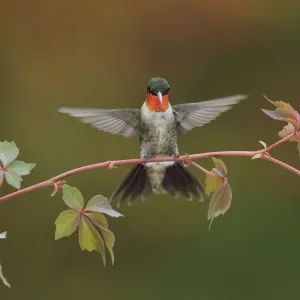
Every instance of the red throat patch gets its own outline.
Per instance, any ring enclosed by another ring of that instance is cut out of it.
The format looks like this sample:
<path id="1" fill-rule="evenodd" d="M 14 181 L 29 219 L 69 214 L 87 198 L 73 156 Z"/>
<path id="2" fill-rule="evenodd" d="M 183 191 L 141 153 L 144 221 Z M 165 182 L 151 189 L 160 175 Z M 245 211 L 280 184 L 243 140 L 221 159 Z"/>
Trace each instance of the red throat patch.
<path id="1" fill-rule="evenodd" d="M 148 93 L 147 96 L 146 102 L 148 107 L 150 111 L 161 112 L 163 112 L 167 110 L 169 106 L 168 96 L 167 94 L 162 96 L 163 102 L 162 100 L 162 104 L 161 104 L 157 95 L 155 95 Z"/>

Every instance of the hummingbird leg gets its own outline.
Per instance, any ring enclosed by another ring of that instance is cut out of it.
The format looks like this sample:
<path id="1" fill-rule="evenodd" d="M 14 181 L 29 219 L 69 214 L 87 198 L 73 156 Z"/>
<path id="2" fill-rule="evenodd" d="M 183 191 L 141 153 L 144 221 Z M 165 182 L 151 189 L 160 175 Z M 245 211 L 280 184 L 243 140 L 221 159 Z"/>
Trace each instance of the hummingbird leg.
<path id="1" fill-rule="evenodd" d="M 176 158 L 180 157 L 180 155 L 178 151 L 177 143 L 174 143 L 172 146 L 172 153 L 173 157 L 177 157 Z"/>
<path id="2" fill-rule="evenodd" d="M 147 160 L 150 159 L 152 159 L 156 157 L 153 155 L 145 155 L 143 156 L 145 160 L 146 158 Z"/>

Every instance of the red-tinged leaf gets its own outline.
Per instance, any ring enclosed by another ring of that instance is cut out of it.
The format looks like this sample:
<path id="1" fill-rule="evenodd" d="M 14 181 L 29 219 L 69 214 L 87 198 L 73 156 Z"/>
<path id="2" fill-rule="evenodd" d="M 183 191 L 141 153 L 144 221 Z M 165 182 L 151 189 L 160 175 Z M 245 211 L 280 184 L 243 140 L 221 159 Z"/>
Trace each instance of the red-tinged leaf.
<path id="1" fill-rule="evenodd" d="M 77 211 L 70 209 L 60 213 L 58 217 L 55 222 L 56 227 L 55 236 L 55 240 L 61 239 L 61 238 L 69 236 L 75 232 L 78 226 L 80 218 L 80 214 Z"/>
<path id="2" fill-rule="evenodd" d="M 82 250 L 86 250 L 90 252 L 95 251 L 99 252 L 102 258 L 104 266 L 106 264 L 105 249 L 105 245 L 103 240 L 99 233 L 85 216 L 82 216 L 80 220 L 79 227 L 79 243 Z"/>
<path id="3" fill-rule="evenodd" d="M 112 209 L 111 205 L 109 204 L 108 199 L 100 195 L 97 195 L 90 200 L 86 206 L 85 210 L 90 212 L 94 212 L 103 213 L 107 214 L 112 217 L 118 217 L 123 216 L 123 215 Z"/>
<path id="4" fill-rule="evenodd" d="M 276 107 L 275 111 L 268 110 L 262 109 L 263 112 L 272 118 L 277 120 L 284 121 L 288 123 L 290 123 L 298 130 L 300 126 L 300 116 L 298 112 L 288 103 L 281 101 L 272 101 L 268 99 L 266 99 Z"/>
<path id="5" fill-rule="evenodd" d="M 279 137 L 284 138 L 295 132 L 295 127 L 290 123 L 289 123 L 285 126 L 284 126 L 282 130 L 278 133 Z"/>
<path id="6" fill-rule="evenodd" d="M 72 187 L 68 185 L 65 184 L 63 187 L 63 197 L 62 197 L 66 205 L 71 208 L 75 210 L 79 210 L 83 208 L 84 204 L 84 199 L 81 193 L 76 187 Z"/>
<path id="7" fill-rule="evenodd" d="M 4 170 L 0 168 L 0 187 L 1 189 L 4 180 L 5 174 Z"/>
<path id="8" fill-rule="evenodd" d="M 299 130 L 300 126 L 300 115 L 297 110 L 296 112 L 295 110 L 295 117 L 297 121 L 298 127 L 297 127 Z"/>
<path id="9" fill-rule="evenodd" d="M 222 214 L 225 214 L 230 207 L 232 198 L 232 191 L 230 185 L 226 182 L 222 187 L 217 190 L 216 190 L 211 199 L 208 212 L 208 220 L 210 220 L 210 222 L 209 229 L 210 229 L 213 219 L 217 217 Z"/>
<path id="10" fill-rule="evenodd" d="M 263 109 L 261 110 L 270 117 L 277 120 L 282 120 L 289 117 L 289 114 L 288 113 L 284 114 L 281 113 L 276 110 L 274 111 Z"/>
<path id="11" fill-rule="evenodd" d="M 269 99 L 266 97 L 265 97 L 269 102 L 278 108 L 286 109 L 290 110 L 294 110 L 292 106 L 290 104 L 280 100 L 281 101 L 273 101 Z"/>

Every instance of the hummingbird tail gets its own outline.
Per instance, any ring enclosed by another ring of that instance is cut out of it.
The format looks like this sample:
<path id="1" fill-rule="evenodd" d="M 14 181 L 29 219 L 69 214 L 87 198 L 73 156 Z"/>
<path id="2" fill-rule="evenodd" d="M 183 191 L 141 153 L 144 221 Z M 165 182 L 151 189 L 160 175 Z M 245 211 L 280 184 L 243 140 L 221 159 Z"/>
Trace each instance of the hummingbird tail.
<path id="1" fill-rule="evenodd" d="M 132 203 L 136 199 L 141 196 L 142 198 L 146 198 L 152 192 L 152 188 L 144 164 L 135 164 L 124 179 L 120 185 L 110 198 L 110 202 L 111 201 L 120 195 L 120 199 L 118 205 L 122 204 L 128 197 L 129 203 Z"/>
<path id="2" fill-rule="evenodd" d="M 110 199 L 111 201 L 120 196 L 118 205 L 122 204 L 127 199 L 130 204 L 139 197 L 146 198 L 159 187 L 155 183 L 151 182 L 151 178 L 161 176 L 161 184 L 165 191 L 174 196 L 177 194 L 182 194 L 185 198 L 190 199 L 194 197 L 199 200 L 203 200 L 203 195 L 205 192 L 203 185 L 188 169 L 183 167 L 182 163 L 176 161 L 175 163 L 167 167 L 162 174 L 155 168 L 155 176 L 148 171 L 144 164 L 138 164 L 134 165 Z"/>
<path id="3" fill-rule="evenodd" d="M 170 194 L 174 196 L 179 193 L 183 195 L 185 198 L 190 199 L 194 196 L 196 198 L 201 201 L 203 200 L 203 194 L 205 194 L 205 190 L 202 184 L 188 169 L 183 167 L 182 163 L 176 162 L 167 168 L 162 184 L 163 188 Z"/>

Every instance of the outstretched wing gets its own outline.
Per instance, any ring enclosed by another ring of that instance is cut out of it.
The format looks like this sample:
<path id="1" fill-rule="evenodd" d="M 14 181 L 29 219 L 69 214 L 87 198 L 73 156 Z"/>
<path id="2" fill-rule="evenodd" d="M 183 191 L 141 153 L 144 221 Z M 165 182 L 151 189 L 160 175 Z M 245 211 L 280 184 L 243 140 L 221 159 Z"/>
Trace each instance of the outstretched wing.
<path id="1" fill-rule="evenodd" d="M 183 134 L 195 127 L 203 126 L 205 124 L 213 120 L 217 117 L 222 113 L 231 109 L 231 106 L 248 97 L 245 95 L 236 95 L 234 96 L 194 103 L 181 104 L 173 106 L 173 109 L 177 124 L 177 128 L 180 133 Z"/>
<path id="2" fill-rule="evenodd" d="M 119 134 L 124 136 L 130 138 L 136 137 L 139 133 L 140 123 L 140 110 L 138 109 L 97 109 L 79 108 L 63 107 L 59 109 L 59 112 L 66 113 L 71 116 L 80 118 L 83 123 L 87 123 L 100 130 L 110 133 L 115 134 Z"/>

